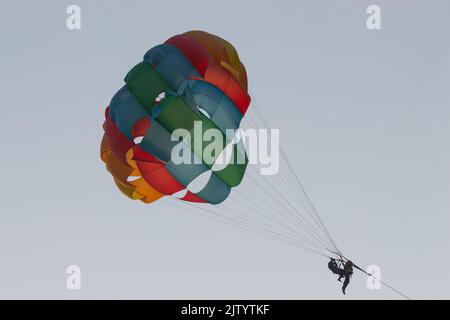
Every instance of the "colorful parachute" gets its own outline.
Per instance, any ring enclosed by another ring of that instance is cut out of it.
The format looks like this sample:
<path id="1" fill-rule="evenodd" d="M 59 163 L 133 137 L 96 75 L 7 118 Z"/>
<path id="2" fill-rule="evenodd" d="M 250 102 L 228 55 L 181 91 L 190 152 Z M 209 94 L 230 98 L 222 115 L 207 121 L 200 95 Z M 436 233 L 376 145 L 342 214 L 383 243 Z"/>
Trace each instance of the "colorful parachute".
<path id="1" fill-rule="evenodd" d="M 179 199 L 192 202 L 220 203 L 229 195 L 231 188 L 240 184 L 246 169 L 247 161 L 230 163 L 219 170 L 214 170 L 214 163 L 203 159 L 202 154 L 197 154 L 190 141 L 184 141 L 191 151 L 191 158 L 200 157 L 199 163 L 175 164 L 171 158 L 172 148 L 181 141 L 171 141 L 171 135 L 178 127 L 193 132 L 195 121 L 201 121 L 203 128 L 216 128 L 224 134 L 227 129 L 237 130 L 250 102 L 250 98 L 247 92 L 247 78 L 246 71 L 234 47 L 223 38 L 201 31 L 191 31 L 171 38 L 164 43 L 150 49 L 145 55 L 143 61 L 130 70 L 125 78 L 125 85 L 115 94 L 105 112 L 104 134 L 101 146 L 101 157 L 119 189 L 130 198 L 139 199 L 147 203 L 152 202 L 166 195 L 173 195 L 185 191 L 187 192 Z M 192 181 L 205 172 L 211 172 L 211 176 L 205 186 L 198 192 L 187 191 L 187 187 Z M 231 157 L 237 157 L 246 151 L 240 144 L 234 144 Z M 228 136 L 224 140 L 231 143 Z"/>
<path id="2" fill-rule="evenodd" d="M 189 211 L 193 210 L 191 202 L 199 202 L 213 205 L 196 206 L 193 212 L 240 228 L 271 239 L 283 242 L 325 257 L 347 261 L 331 236 L 281 147 L 279 173 L 270 179 L 263 179 L 249 168 L 243 143 L 228 134 L 227 129 L 238 129 L 250 103 L 248 91 L 246 70 L 233 46 L 222 38 L 202 31 L 191 31 L 170 38 L 166 42 L 151 49 L 144 56 L 143 61 L 130 70 L 125 78 L 125 85 L 115 94 L 105 112 L 104 133 L 101 145 L 101 157 L 119 189 L 130 198 L 149 203 L 168 195 L 186 201 L 177 207 Z M 200 122 L 205 129 L 215 128 L 223 135 L 225 143 L 212 159 L 206 160 L 193 143 L 178 135 L 176 141 L 171 140 L 176 129 L 182 128 L 195 135 L 195 122 Z M 245 118 L 256 128 L 272 128 L 258 104 L 253 101 L 254 119 L 251 113 Z M 173 147 L 184 142 L 189 158 L 200 160 L 189 163 L 174 163 L 172 155 Z M 191 191 L 190 184 L 205 173 L 209 173 L 208 179 L 199 191 Z M 223 166 L 215 167 L 215 161 L 231 146 L 231 159 Z M 239 187 L 245 192 L 237 192 L 224 203 L 232 188 L 241 183 L 245 173 L 248 179 Z M 384 283 L 391 289 L 405 297 L 402 293 Z M 229 161 L 240 157 L 243 161 Z"/>

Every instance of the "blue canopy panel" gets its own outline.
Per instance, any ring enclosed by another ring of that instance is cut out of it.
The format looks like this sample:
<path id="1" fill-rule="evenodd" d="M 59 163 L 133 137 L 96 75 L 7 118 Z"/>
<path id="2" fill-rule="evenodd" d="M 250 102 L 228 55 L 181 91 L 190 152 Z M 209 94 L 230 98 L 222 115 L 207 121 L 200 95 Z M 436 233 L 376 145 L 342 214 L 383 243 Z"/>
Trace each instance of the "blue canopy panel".
<path id="1" fill-rule="evenodd" d="M 129 140 L 133 141 L 132 134 L 132 129 L 136 122 L 144 118 L 149 118 L 148 112 L 137 100 L 126 85 L 125 85 L 114 95 L 109 105 L 110 111 L 109 115 L 111 119 L 119 129 Z"/>
<path id="2" fill-rule="evenodd" d="M 201 76 L 196 69 L 178 48 L 169 44 L 161 44 L 149 50 L 144 56 L 144 61 L 152 64 L 173 90 L 177 91 L 179 95 L 185 88 L 187 79 L 190 79 L 194 77 L 201 77 Z"/>

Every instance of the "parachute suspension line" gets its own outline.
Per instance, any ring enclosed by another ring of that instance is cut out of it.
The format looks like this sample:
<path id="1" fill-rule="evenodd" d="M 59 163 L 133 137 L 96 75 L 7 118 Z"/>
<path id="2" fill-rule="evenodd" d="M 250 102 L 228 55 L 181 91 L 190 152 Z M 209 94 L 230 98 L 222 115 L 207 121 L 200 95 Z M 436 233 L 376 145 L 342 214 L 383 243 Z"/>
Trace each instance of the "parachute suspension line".
<path id="1" fill-rule="evenodd" d="M 280 199 L 274 196 L 272 192 L 268 191 L 262 184 L 258 183 L 258 180 L 251 174 L 253 166 L 249 166 L 245 177 L 251 180 L 245 180 L 251 182 L 262 191 L 261 193 L 266 197 L 272 198 L 273 202 L 282 208 L 280 215 L 285 217 L 284 213 L 290 215 L 290 220 L 294 219 L 294 222 L 302 228 L 304 233 L 320 243 L 326 250 L 334 255 L 338 255 L 333 247 L 333 243 L 326 244 L 329 240 L 325 242 L 318 236 L 322 234 L 323 239 L 327 239 L 326 234 L 322 232 L 316 221 L 312 219 L 313 224 L 301 214 L 301 212 L 288 200 L 283 195 L 283 193 L 278 191 L 279 186 L 274 190 Z M 249 118 L 249 124 L 258 127 L 255 120 L 252 119 L 251 114 L 248 114 L 245 119 Z M 273 189 L 267 179 L 260 179 L 265 183 L 266 183 L 269 189 Z M 289 186 L 289 180 L 283 182 L 286 186 L 287 184 L 291 193 L 294 186 Z M 308 209 L 304 203 L 300 202 L 306 212 Z M 241 183 L 240 187 L 245 186 L 245 183 Z M 294 192 L 293 197 L 298 197 L 298 195 L 296 196 Z M 283 174 L 283 170 L 279 172 Z M 262 178 L 259 175 L 258 178 Z"/>
<path id="2" fill-rule="evenodd" d="M 403 293 L 393 287 L 384 281 L 381 280 L 373 275 L 368 273 L 359 267 L 355 266 L 356 268 L 364 273 L 369 276 L 374 278 L 374 279 L 390 289 L 394 292 L 407 299 L 408 300 L 412 300 L 412 299 Z"/>
<path id="3" fill-rule="evenodd" d="M 319 222 L 314 215 L 311 214 L 311 210 L 305 203 L 305 198 L 303 194 L 299 193 L 301 197 L 304 201 L 299 201 L 297 198 L 297 200 L 308 214 L 317 227 L 320 234 L 330 241 L 331 244 L 334 248 L 334 245 L 332 239 L 330 239 L 328 235 L 323 229 Z M 280 172 L 280 174 L 284 179 L 290 187 L 290 192 L 294 194 L 294 198 L 295 196 L 299 197 L 295 193 L 296 188 L 298 191 L 298 188 L 292 180 L 292 174 L 287 173 L 283 170 L 284 168 L 284 161 L 288 158 L 284 157 L 282 153 L 279 154 L 282 156 L 283 161 L 282 166 Z"/>
<path id="4" fill-rule="evenodd" d="M 319 238 L 313 233 L 308 233 L 308 234 L 311 239 L 311 241 L 315 241 L 318 245 L 326 249 L 327 250 L 329 250 L 328 246 Z M 259 199 L 270 207 L 274 209 L 273 212 L 277 212 L 277 209 L 269 202 L 268 202 L 262 198 L 255 194 L 255 197 L 259 198 Z M 292 222 L 294 226 L 300 226 L 300 228 L 306 230 L 304 231 L 308 231 L 306 227 L 299 225 L 297 221 L 292 221 L 288 215 L 287 218 L 290 222 Z M 285 217 L 283 213 L 283 209 L 279 214 L 281 217 Z M 252 190 L 248 188 L 248 192 L 254 194 Z M 285 208 L 285 211 L 288 212 L 290 208 Z M 302 237 L 302 233 L 296 233 L 301 237 Z M 280 206 L 284 207 L 284 204 L 280 203 Z"/>
<path id="5" fill-rule="evenodd" d="M 292 236 L 287 238 L 286 232 L 275 227 L 269 224 L 262 222 L 261 215 L 269 219 L 269 220 L 273 220 L 266 215 L 260 214 L 262 212 L 255 212 L 255 208 L 250 207 L 246 205 L 250 210 L 242 210 L 241 205 L 238 207 L 239 209 L 220 204 L 221 205 L 213 206 L 209 207 L 209 208 L 218 210 L 223 209 L 227 210 L 225 214 L 228 219 L 230 215 L 239 218 L 241 222 L 243 220 L 251 226 L 259 229 L 263 228 L 267 231 L 272 232 L 277 232 L 278 236 L 286 238 L 292 240 Z M 304 246 L 308 245 L 313 248 L 320 250 L 324 250 L 317 246 L 317 244 L 313 244 L 297 235 L 295 241 L 302 242 Z M 238 194 L 234 193 L 233 197 L 229 198 L 226 203 L 230 204 L 239 202 L 235 199 Z M 244 198 L 244 202 L 249 200 L 248 198 Z M 257 215 L 252 217 L 250 213 Z M 263 212 L 268 209 L 262 209 Z M 223 211 L 219 211 L 221 215 Z M 271 212 L 269 210 L 269 217 Z M 278 221 L 277 224 L 281 224 Z M 264 227 L 261 226 L 263 223 Z M 250 223 L 248 222 L 250 219 Z"/>
<path id="6" fill-rule="evenodd" d="M 279 203 L 282 204 L 284 208 L 290 212 L 294 211 L 293 216 L 303 224 L 307 226 L 304 228 L 311 232 L 311 234 L 315 236 L 315 233 L 320 233 L 320 231 L 316 229 L 316 227 L 303 217 L 302 216 L 300 211 L 292 205 L 292 203 L 287 200 L 283 194 L 276 189 L 278 188 L 273 188 L 274 192 L 284 201 Z M 258 186 L 261 188 L 268 194 L 273 198 L 277 199 L 277 198 L 273 196 L 271 192 L 268 191 L 261 185 Z M 258 183 L 256 179 L 250 175 L 249 174 L 249 179 L 253 181 L 254 183 L 258 185 Z M 263 181 L 267 183 L 267 182 L 264 178 Z M 282 203 L 284 202 L 285 204 Z"/>
<path id="7" fill-rule="evenodd" d="M 316 226 L 311 225 L 309 221 L 303 217 L 298 209 L 293 206 L 291 202 L 286 199 L 276 188 L 275 191 L 278 195 L 287 205 L 288 206 L 293 209 L 296 213 L 293 213 L 292 216 L 296 219 L 302 219 L 301 223 L 305 226 L 302 226 L 309 231 L 311 236 L 312 235 L 317 238 L 316 233 L 321 234 L 320 229 L 318 230 L 314 227 Z M 256 179 L 252 177 L 250 169 L 249 168 L 247 174 L 246 172 L 246 177 L 252 178 L 253 182 L 260 188 L 263 189 L 265 195 L 272 197 L 277 203 L 278 199 L 273 196 L 272 192 L 268 192 L 262 185 L 258 184 L 257 180 Z M 288 212 L 292 212 L 288 207 L 287 209 L 285 204 L 284 208 L 284 210 Z M 265 179 L 261 180 L 267 184 L 269 183 L 265 180 Z M 282 205 L 281 201 L 277 204 Z M 327 249 L 331 252 L 333 250 Z M 303 202 L 301 204 L 304 206 Z"/>
<path id="8" fill-rule="evenodd" d="M 214 206 L 210 207 L 218 210 L 221 208 L 226 209 L 227 213 L 226 212 L 227 217 L 232 216 L 237 217 L 241 219 L 240 221 L 244 221 L 250 226 L 258 228 L 263 228 L 260 224 L 264 225 L 264 229 L 267 231 L 272 232 L 275 230 L 280 236 L 290 239 L 293 237 L 285 237 L 286 232 L 284 230 L 280 230 L 273 226 L 269 224 L 262 222 L 260 216 L 260 212 L 257 212 L 257 217 L 252 217 L 248 212 L 255 212 L 255 208 L 249 207 L 248 205 L 244 205 L 251 210 L 247 211 L 238 211 L 242 208 L 240 205 L 238 209 L 221 204 L 221 205 Z M 304 242 L 304 245 L 309 245 L 314 248 L 320 250 L 324 250 L 316 244 L 311 243 L 311 241 L 304 239 L 297 235 L 297 239 L 293 240 Z M 237 202 L 235 195 L 226 203 L 230 204 L 233 202 Z M 262 215 L 272 221 L 274 220 L 266 215 Z M 248 201 L 249 199 L 247 198 L 243 201 Z M 240 202 L 241 206 L 245 203 Z M 280 224 L 280 221 L 275 223 Z"/>
<path id="9" fill-rule="evenodd" d="M 285 201 L 287 205 L 277 199 L 272 193 L 267 191 L 252 175 L 249 167 L 245 177 L 247 177 L 251 180 L 247 180 L 245 181 L 253 182 L 255 186 L 261 190 L 264 196 L 272 198 L 273 202 L 278 204 L 282 209 L 276 207 L 270 202 L 268 202 L 262 198 L 255 192 L 253 190 L 256 188 L 247 188 L 246 183 L 242 183 L 239 187 L 246 188 L 248 192 L 252 194 L 261 201 L 273 209 L 274 210 L 269 212 L 277 212 L 281 217 L 288 219 L 292 223 L 298 226 L 305 231 L 306 231 L 311 238 L 316 238 L 312 240 L 317 241 L 329 251 L 331 251 L 327 244 L 323 242 L 320 238 L 316 236 L 317 231 L 315 231 L 315 228 L 309 224 L 307 220 L 303 219 L 303 217 L 295 213 L 296 208 L 278 192 L 279 196 Z M 235 192 L 230 200 L 227 200 L 227 204 L 231 201 L 237 196 Z"/>
<path id="10" fill-rule="evenodd" d="M 310 199 L 303 186 L 297 175 L 295 174 L 293 169 L 290 163 L 283 150 L 280 147 L 280 152 L 285 160 L 288 167 L 289 167 L 291 172 L 293 172 L 292 177 L 297 181 L 297 185 L 300 190 L 301 190 L 301 194 L 303 194 L 305 199 L 314 213 L 315 216 L 322 227 L 322 228 L 333 245 L 333 246 L 341 256 L 342 254 L 334 240 L 325 225 L 322 219 L 318 213 L 314 205 Z"/>
<path id="11" fill-rule="evenodd" d="M 300 191 L 299 187 L 295 185 L 295 180 L 291 180 L 296 176 L 295 172 L 290 165 L 289 159 L 286 156 L 281 146 L 280 147 L 280 155 L 282 160 L 281 164 L 282 166 L 280 171 L 280 175 L 284 176 L 285 181 L 293 183 L 293 189 L 291 189 L 292 193 L 296 188 L 299 192 L 300 196 L 304 199 L 307 204 L 305 193 Z M 266 128 L 272 128 L 269 122 L 262 112 L 261 108 L 254 97 L 252 97 L 253 105 L 254 109 L 256 112 L 260 120 Z M 313 221 L 317 224 L 320 229 L 321 233 L 333 244 L 333 240 L 329 238 L 328 233 L 324 227 L 320 222 L 317 216 L 313 215 L 310 208 L 305 208 L 307 213 L 309 214 Z M 283 169 L 286 162 L 287 166 L 288 164 L 287 169 L 290 173 L 285 173 Z M 302 206 L 305 206 L 304 202 L 301 202 Z"/>
<path id="12" fill-rule="evenodd" d="M 250 198 L 244 199 L 244 202 L 237 200 L 235 196 L 233 200 L 234 201 L 235 201 L 239 204 L 246 207 L 251 210 L 255 210 L 255 206 L 258 210 L 258 215 L 261 215 L 276 224 L 278 224 L 285 228 L 295 237 L 301 237 L 301 234 L 297 231 L 293 229 L 285 224 L 272 218 L 270 215 L 264 214 L 264 212 L 265 208 L 255 201 L 254 201 Z M 313 247 L 320 249 L 327 248 L 322 245 L 313 242 L 305 239 L 304 241 L 308 243 Z M 260 200 L 272 208 L 274 207 L 269 203 L 262 199 Z M 247 201 L 252 202 L 250 203 L 254 205 L 254 207 L 250 207 L 249 205 L 245 203 L 245 201 Z M 225 207 L 227 206 L 222 206 Z"/>
<path id="13" fill-rule="evenodd" d="M 230 219 L 233 221 L 237 221 L 233 224 L 240 228 L 244 224 L 247 228 L 248 231 L 256 233 L 263 236 L 293 245 L 297 247 L 320 255 L 325 256 L 319 249 L 309 246 L 304 240 L 300 240 L 289 237 L 283 232 L 279 232 L 262 227 L 259 225 L 253 225 L 242 221 L 238 219 Z M 226 213 L 226 215 L 202 208 L 203 210 L 217 215 L 218 214 L 221 218 L 226 220 L 229 216 L 229 212 Z M 237 217 L 233 213 L 232 216 Z"/>
<path id="14" fill-rule="evenodd" d="M 270 234 L 275 234 L 282 239 L 288 242 L 291 241 L 297 242 L 297 243 L 301 244 L 303 248 L 307 247 L 318 252 L 323 249 L 320 248 L 308 241 L 309 240 L 293 238 L 292 236 L 287 236 L 285 232 L 283 232 L 275 231 L 274 228 L 269 225 L 265 224 L 262 226 L 256 224 L 252 226 L 258 230 L 261 229 Z M 228 211 L 227 213 L 230 214 L 230 211 L 235 212 L 233 209 L 225 206 L 222 207 Z M 231 215 L 235 216 L 237 215 L 233 214 Z"/>
<path id="15" fill-rule="evenodd" d="M 315 228 L 311 226 L 309 222 L 300 215 L 294 212 L 299 212 L 291 204 L 286 198 L 284 198 L 275 188 L 274 190 L 280 197 L 284 202 L 280 201 L 270 192 L 261 185 L 259 185 L 257 181 L 250 175 L 248 175 L 249 181 L 251 181 L 260 188 L 264 191 L 264 194 L 278 202 L 278 205 L 282 207 L 281 213 L 285 213 L 284 212 L 288 213 L 291 218 L 292 216 L 294 220 L 293 223 L 303 229 L 306 234 L 320 243 L 326 250 L 331 251 L 330 247 L 321 239 L 316 235 Z M 267 203 L 268 202 L 260 198 L 263 202 Z M 249 189 L 251 193 L 255 194 Z"/>
<path id="16" fill-rule="evenodd" d="M 321 252 L 302 245 L 299 241 L 290 239 L 286 239 L 283 235 L 276 234 L 275 232 L 267 232 L 253 228 L 244 226 L 241 221 L 235 220 L 220 213 L 208 209 L 200 206 L 196 206 L 192 203 L 170 199 L 174 202 L 177 201 L 177 203 L 170 203 L 170 206 L 174 206 L 184 210 L 207 218 L 213 220 L 244 230 L 257 234 L 263 237 L 277 241 L 282 243 L 286 243 L 303 250 L 305 250 L 327 258 L 331 258 L 325 254 Z M 207 213 L 207 214 L 199 212 L 198 208 L 199 209 Z M 164 197 L 160 202 L 164 202 Z"/>
<path id="17" fill-rule="evenodd" d="M 338 256 L 342 256 L 342 254 L 325 225 L 312 202 L 306 192 L 298 177 L 292 167 L 282 147 L 280 145 L 280 155 L 282 160 L 281 165 L 280 172 L 281 174 L 282 170 L 284 162 L 288 171 L 287 175 L 282 173 L 282 175 L 286 178 L 285 181 L 290 181 L 291 186 L 293 184 L 298 193 L 308 206 L 310 210 L 306 210 L 307 212 L 322 232 L 321 232 L 328 240 L 336 252 L 332 252 Z M 259 105 L 253 95 L 249 90 L 254 108 L 259 119 L 267 128 L 271 128 L 269 121 L 265 117 Z M 288 188 L 293 192 L 295 189 Z"/>
<path id="18" fill-rule="evenodd" d="M 249 180 L 248 181 L 253 183 L 255 187 L 260 188 L 263 193 L 272 199 L 275 203 L 278 202 L 284 209 L 280 211 L 282 215 L 285 212 L 290 215 L 288 217 L 290 221 L 295 223 L 305 229 L 311 232 L 314 232 L 314 228 L 310 225 L 308 221 L 303 219 L 294 213 L 293 213 L 292 209 L 296 211 L 289 202 L 289 201 L 284 198 L 278 191 L 280 198 L 285 202 L 283 202 L 278 199 L 262 185 L 258 183 L 258 181 L 251 175 L 249 170 L 246 176 Z M 245 184 L 242 184 L 242 187 L 245 188 L 256 197 L 270 206 L 275 209 L 274 206 L 269 203 L 262 198 L 255 192 L 253 191 L 254 189 L 247 188 Z M 311 234 L 315 236 L 314 233 Z"/>
<path id="19" fill-rule="evenodd" d="M 275 229 L 269 224 L 268 223 L 256 220 L 250 216 L 243 214 L 236 209 L 225 205 L 220 205 L 220 207 L 227 209 L 229 213 L 230 211 L 236 213 L 241 219 L 249 221 L 250 219 L 250 223 L 252 223 L 256 226 L 258 226 L 258 222 L 259 223 L 269 228 Z M 241 202 L 236 199 L 232 200 L 235 201 L 239 204 L 251 210 L 255 210 L 252 208 L 243 202 Z M 297 236 L 295 231 L 290 231 L 291 236 Z M 282 234 L 286 234 L 286 232 L 285 231 L 281 229 Z M 266 217 L 268 216 L 264 215 L 262 216 Z M 281 224 L 278 221 L 277 224 Z M 279 231 L 279 228 L 275 230 Z M 261 214 L 261 212 L 258 213 Z M 273 219 L 268 219 L 271 220 Z"/>
<path id="20" fill-rule="evenodd" d="M 374 279 L 390 289 L 391 290 L 396 293 L 408 300 L 412 300 L 411 298 L 400 291 L 396 289 L 389 284 L 375 276 L 374 275 L 367 272 L 363 269 L 357 265 L 353 263 L 353 266 L 368 276 L 374 278 Z M 348 261 L 350 260 L 345 257 L 346 256 L 342 256 L 342 258 Z"/>
<path id="21" fill-rule="evenodd" d="M 302 215 L 296 214 L 297 210 L 293 207 L 291 203 L 287 200 L 280 194 L 279 195 L 285 201 L 283 202 L 278 199 L 270 192 L 269 192 L 252 177 L 252 175 L 248 172 L 245 176 L 250 178 L 249 179 L 253 178 L 253 181 L 256 184 L 248 191 L 251 193 L 262 202 L 266 203 L 270 207 L 275 210 L 269 212 L 273 213 L 274 211 L 280 215 L 278 216 L 285 218 L 295 225 L 299 226 L 303 234 L 305 234 L 313 241 L 323 248 L 328 252 L 335 254 L 335 251 L 319 237 L 320 232 L 314 231 L 316 229 L 310 225 L 307 219 L 306 221 Z M 268 202 L 263 199 L 257 195 L 253 192 L 255 186 L 261 189 L 264 192 L 260 192 L 267 198 L 272 198 L 273 201 Z M 246 183 L 241 183 L 240 188 L 246 188 Z M 236 193 L 234 193 L 232 200 L 236 197 Z M 276 208 L 278 205 L 282 210 L 280 208 Z M 229 203 L 228 199 L 226 203 Z M 246 180 L 251 182 L 251 180 Z"/>
<path id="22" fill-rule="evenodd" d="M 208 212 L 224 217 L 229 220 L 233 220 L 237 221 L 241 224 L 244 223 L 250 228 L 261 230 L 262 229 L 267 232 L 277 233 L 278 237 L 284 237 L 285 239 L 294 240 L 298 242 L 306 242 L 302 239 L 296 239 L 292 237 L 287 237 L 285 230 L 280 230 L 270 225 L 259 220 L 256 220 L 250 216 L 244 211 L 240 211 L 234 208 L 223 206 L 225 205 L 211 206 L 207 207 L 210 209 L 216 209 L 214 210 L 209 210 L 205 208 L 206 204 L 197 207 L 203 209 L 203 211 L 208 210 Z M 190 203 L 186 202 L 187 205 L 195 206 Z M 226 213 L 224 214 L 222 209 L 226 209 Z M 303 245 L 312 245 L 307 242 Z M 252 212 L 255 208 L 250 208 Z M 316 246 L 315 247 L 317 249 L 321 249 Z"/>
<path id="23" fill-rule="evenodd" d="M 289 174 L 285 173 L 282 166 L 280 171 L 279 171 L 282 181 L 290 187 L 288 189 L 290 193 L 292 193 L 295 198 L 298 198 L 298 195 L 297 195 L 292 191 L 298 188 L 294 185 L 291 184 L 293 183 L 288 177 L 292 175 L 293 174 Z M 308 208 L 306 207 L 304 202 L 299 202 L 300 204 L 311 217 L 312 221 L 318 226 L 317 230 L 314 226 L 313 229 L 318 231 L 317 232 L 317 233 L 322 234 L 323 237 L 328 238 L 328 234 L 322 230 L 318 221 L 314 216 L 312 216 Z M 290 206 L 294 208 L 294 210 L 298 212 L 301 217 L 301 213 L 288 201 L 287 201 Z M 263 120 L 260 116 L 260 121 L 263 122 L 263 126 L 267 127 L 270 126 L 266 123 L 264 123 L 264 118 Z M 249 118 L 251 122 L 256 122 L 256 120 L 251 119 L 251 114 L 247 117 Z M 329 241 L 331 246 L 334 247 L 334 243 L 332 241 L 328 240 Z M 278 191 L 278 195 L 281 195 Z M 301 194 L 302 198 L 304 198 L 303 194 L 302 196 Z M 257 110 L 256 108 L 255 106 L 255 110 Z M 335 251 L 337 251 L 336 249 L 335 247 Z M 283 161 L 282 164 L 283 166 Z M 277 191 L 276 189 L 274 190 Z M 270 194 L 272 193 L 267 193 Z M 308 224 L 311 226 L 309 223 Z"/>

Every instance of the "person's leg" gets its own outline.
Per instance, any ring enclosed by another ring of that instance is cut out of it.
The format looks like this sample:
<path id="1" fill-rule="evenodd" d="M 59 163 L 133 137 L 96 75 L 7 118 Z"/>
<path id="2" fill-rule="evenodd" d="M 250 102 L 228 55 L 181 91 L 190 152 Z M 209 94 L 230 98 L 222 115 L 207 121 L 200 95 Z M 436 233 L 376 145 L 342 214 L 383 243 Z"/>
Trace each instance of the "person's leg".
<path id="1" fill-rule="evenodd" d="M 350 279 L 350 275 L 345 275 L 345 280 L 343 284 L 342 289 L 343 293 L 345 294 L 346 287 L 348 286 Z"/>

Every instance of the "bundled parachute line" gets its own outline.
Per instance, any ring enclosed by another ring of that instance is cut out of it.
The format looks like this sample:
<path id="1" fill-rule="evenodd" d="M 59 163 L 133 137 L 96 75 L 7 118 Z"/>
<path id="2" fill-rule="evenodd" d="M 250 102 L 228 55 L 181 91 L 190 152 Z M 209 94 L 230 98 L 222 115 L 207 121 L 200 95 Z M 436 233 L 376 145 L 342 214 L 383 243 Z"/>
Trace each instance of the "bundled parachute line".
<path id="1" fill-rule="evenodd" d="M 262 164 L 253 164 L 249 160 L 244 139 L 238 139 L 237 133 L 240 128 L 271 129 L 271 125 L 254 98 L 249 92 L 246 70 L 235 49 L 228 41 L 209 33 L 201 31 L 190 31 L 173 37 L 147 51 L 142 60 L 127 73 L 124 79 L 125 84 L 114 96 L 105 111 L 104 134 L 101 145 L 100 156 L 119 190 L 129 198 L 148 203 L 159 201 L 254 233 L 329 258 L 345 259 L 301 183 L 284 151 L 280 146 L 279 171 L 274 175 L 261 176 L 258 168 Z M 203 130 L 215 129 L 223 143 L 207 158 L 202 150 L 209 147 L 210 141 L 200 141 L 200 152 L 194 137 L 199 134 L 198 123 Z M 175 161 L 173 151 L 181 146 L 181 155 L 192 161 L 182 162 Z M 269 139 L 265 142 L 268 151 L 279 144 Z M 219 166 L 222 155 L 226 154 L 230 151 L 227 163 Z"/>

